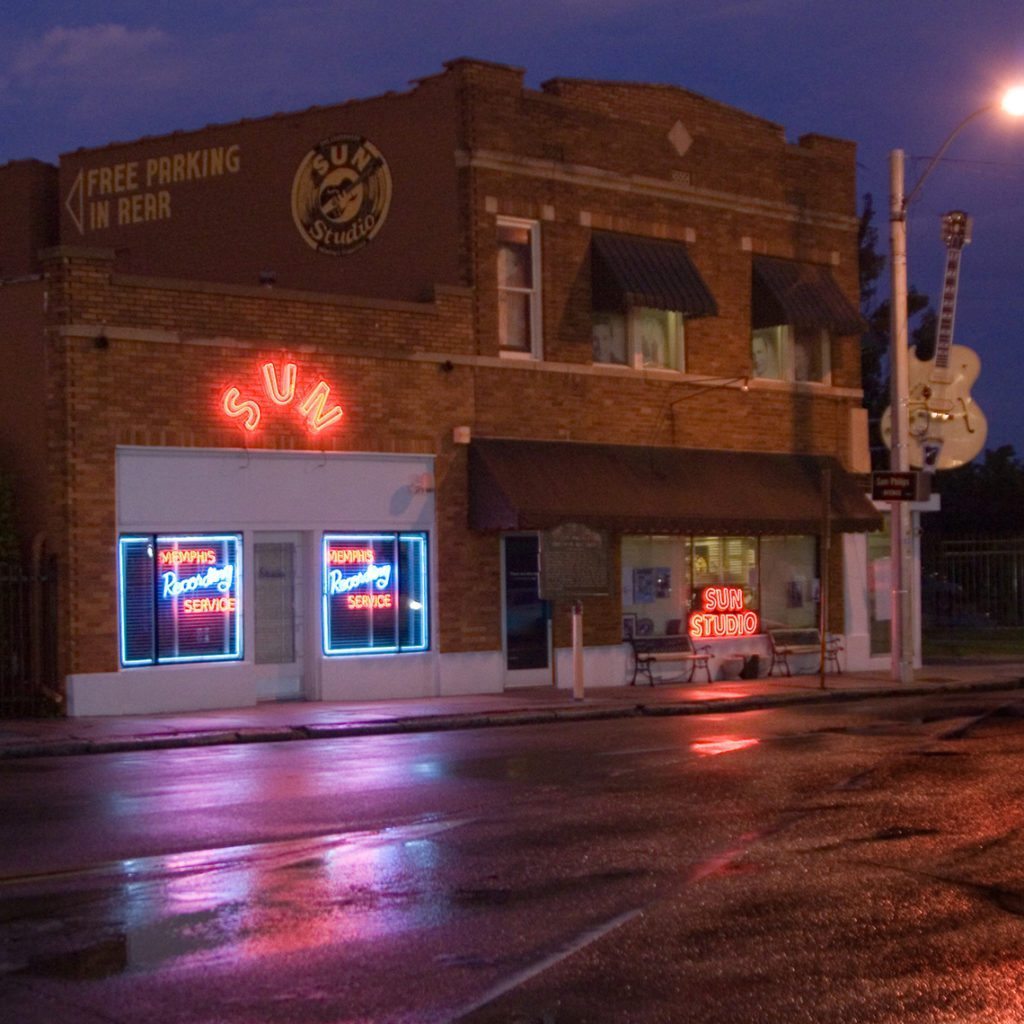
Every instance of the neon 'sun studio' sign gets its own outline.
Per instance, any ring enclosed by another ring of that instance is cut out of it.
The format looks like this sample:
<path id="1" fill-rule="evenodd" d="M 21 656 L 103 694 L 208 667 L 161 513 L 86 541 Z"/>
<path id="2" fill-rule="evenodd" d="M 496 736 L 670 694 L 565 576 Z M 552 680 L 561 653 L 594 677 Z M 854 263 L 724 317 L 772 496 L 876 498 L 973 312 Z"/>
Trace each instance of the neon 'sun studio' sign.
<path id="1" fill-rule="evenodd" d="M 690 614 L 688 622 L 688 633 L 695 639 L 722 638 L 737 638 L 755 635 L 759 629 L 759 618 L 757 613 L 744 607 L 743 589 L 737 586 L 708 586 L 701 592 L 701 610 Z"/>

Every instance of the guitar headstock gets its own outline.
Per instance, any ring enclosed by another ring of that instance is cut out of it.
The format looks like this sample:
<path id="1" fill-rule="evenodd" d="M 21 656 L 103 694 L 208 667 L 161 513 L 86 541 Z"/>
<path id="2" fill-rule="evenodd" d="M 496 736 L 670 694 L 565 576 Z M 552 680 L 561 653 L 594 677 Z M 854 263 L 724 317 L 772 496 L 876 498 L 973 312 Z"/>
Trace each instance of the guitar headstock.
<path id="1" fill-rule="evenodd" d="M 972 218 L 962 211 L 951 211 L 942 217 L 942 239 L 947 248 L 954 249 L 960 249 L 971 241 L 971 235 L 973 223 Z"/>

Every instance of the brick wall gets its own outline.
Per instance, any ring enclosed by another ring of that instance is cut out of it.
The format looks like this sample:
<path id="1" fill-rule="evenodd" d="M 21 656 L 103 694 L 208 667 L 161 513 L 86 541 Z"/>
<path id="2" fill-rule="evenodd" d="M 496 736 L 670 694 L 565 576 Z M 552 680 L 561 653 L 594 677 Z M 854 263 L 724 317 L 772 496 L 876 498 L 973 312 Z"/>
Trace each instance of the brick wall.
<path id="1" fill-rule="evenodd" d="M 452 427 L 468 425 L 475 435 L 833 454 L 846 458 L 850 408 L 859 403 L 858 339 L 839 339 L 833 350 L 833 389 L 739 380 L 750 372 L 751 253 L 758 252 L 827 264 L 852 300 L 856 286 L 856 233 L 853 218 L 853 147 L 818 135 L 787 145 L 779 127 L 675 88 L 555 82 L 542 93 L 524 91 L 519 70 L 461 60 L 448 67 L 458 81 L 459 191 L 464 229 L 459 258 L 471 288 L 439 288 L 431 302 L 411 303 L 117 275 L 111 252 L 58 249 L 46 258 L 50 496 L 49 536 L 63 563 L 64 667 L 79 672 L 111 670 L 116 665 L 114 455 L 117 444 L 239 447 L 240 435 L 217 411 L 225 383 L 251 375 L 258 358 L 291 355 L 335 383 L 346 414 L 344 430 L 326 443 L 335 450 L 434 453 L 436 458 L 439 636 L 441 651 L 493 650 L 501 645 L 499 539 L 468 531 L 466 449 L 452 442 Z M 719 316 L 687 323 L 687 377 L 591 366 L 589 242 L 592 227 L 682 240 L 719 304 Z M 502 214 L 535 218 L 541 223 L 545 360 L 539 364 L 497 359 L 495 217 Z M 586 643 L 613 643 L 619 639 L 618 597 L 587 600 Z M 287 450 L 323 447 L 301 430 L 275 426 L 259 444 Z M 665 140 L 677 119 L 695 138 L 682 157 Z M 555 643 L 568 643 L 568 614 L 556 610 Z M 831 569 L 839 594 L 840 551 L 836 545 Z M 833 623 L 841 623 L 841 604 L 833 600 Z"/>

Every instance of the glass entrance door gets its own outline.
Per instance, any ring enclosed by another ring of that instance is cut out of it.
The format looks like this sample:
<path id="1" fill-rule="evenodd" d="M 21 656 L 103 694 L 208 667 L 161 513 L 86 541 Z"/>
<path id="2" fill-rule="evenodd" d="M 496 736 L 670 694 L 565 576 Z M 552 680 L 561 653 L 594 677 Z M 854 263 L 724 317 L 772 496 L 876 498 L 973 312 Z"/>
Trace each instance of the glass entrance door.
<path id="1" fill-rule="evenodd" d="M 504 625 L 505 687 L 546 685 L 552 683 L 550 615 L 548 603 L 539 597 L 540 572 L 538 535 L 507 535 L 503 539 Z"/>
<path id="2" fill-rule="evenodd" d="M 264 701 L 301 699 L 303 670 L 302 630 L 303 622 L 301 533 L 260 533 L 255 536 L 253 553 L 254 601 L 254 654 L 258 699 Z"/>

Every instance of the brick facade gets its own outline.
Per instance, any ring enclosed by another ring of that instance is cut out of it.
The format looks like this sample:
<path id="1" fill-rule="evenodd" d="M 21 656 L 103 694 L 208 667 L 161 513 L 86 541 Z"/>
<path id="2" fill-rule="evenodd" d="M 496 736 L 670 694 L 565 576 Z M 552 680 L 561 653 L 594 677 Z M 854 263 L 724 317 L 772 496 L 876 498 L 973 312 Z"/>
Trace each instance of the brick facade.
<path id="1" fill-rule="evenodd" d="M 780 127 L 677 88 L 555 79 L 538 92 L 523 89 L 520 70 L 458 60 L 405 96 L 374 100 L 367 109 L 392 121 L 429 92 L 431 117 L 446 122 L 426 163 L 452 166 L 415 186 L 423 217 L 430 218 L 433 190 L 443 180 L 439 228 L 454 249 L 430 295 L 411 302 L 407 281 L 370 280 L 359 295 L 306 289 L 298 269 L 273 288 L 187 274 L 178 253 L 160 277 L 158 225 L 150 226 L 138 259 L 106 247 L 102 231 L 82 240 L 67 225 L 39 259 L 46 309 L 40 346 L 47 370 L 46 536 L 62 565 L 62 666 L 70 674 L 117 670 L 114 476 L 117 445 L 237 449 L 242 438 L 218 406 L 227 381 L 250 380 L 260 359 L 294 358 L 306 372 L 334 382 L 346 413 L 344 430 L 323 441 L 282 420 L 260 433 L 259 447 L 289 451 L 416 452 L 436 456 L 437 647 L 441 653 L 500 650 L 500 547 L 494 535 L 468 529 L 467 448 L 453 441 L 453 428 L 467 425 L 476 436 L 834 455 L 849 466 L 851 412 L 860 405 L 858 338 L 834 339 L 831 386 L 750 380 L 751 259 L 757 253 L 826 265 L 854 305 L 857 283 L 853 144 L 812 135 L 788 144 Z M 685 374 L 592 364 L 589 242 L 594 229 L 682 241 L 716 299 L 720 315 L 687 322 Z M 526 217 L 540 224 L 543 307 L 543 359 L 518 361 L 498 357 L 495 219 L 500 216 Z M 585 643 L 604 646 L 619 641 L 619 595 L 588 600 Z M 262 229 L 258 208 L 238 246 L 260 246 L 267 267 L 286 240 Z M 567 615 L 555 618 L 555 646 L 569 643 Z M 678 124 L 691 140 L 683 153 L 668 138 Z M 839 592 L 843 566 L 837 545 L 830 571 Z M 411 183 L 395 166 L 396 204 Z M 372 118 L 361 107 L 359 132 L 373 136 Z M 327 108 L 342 130 L 348 107 Z M 834 601 L 832 619 L 842 629 L 842 602 Z M 341 258 L 303 253 L 300 258 L 358 260 L 358 254 Z M 129 272 L 133 264 L 155 269 L 147 277 Z M 288 117 L 278 116 L 270 128 L 288 128 Z"/>

